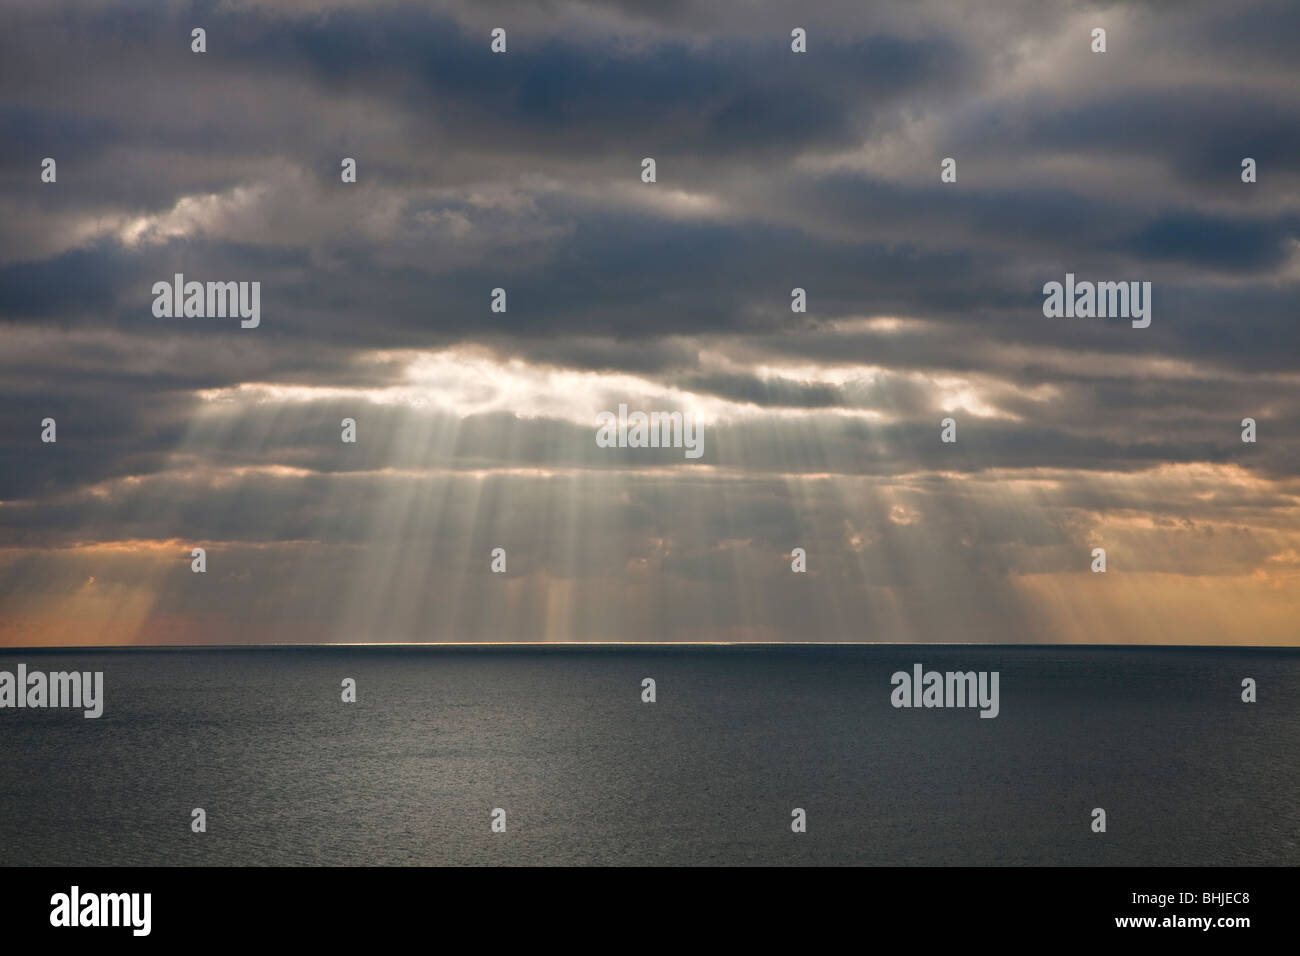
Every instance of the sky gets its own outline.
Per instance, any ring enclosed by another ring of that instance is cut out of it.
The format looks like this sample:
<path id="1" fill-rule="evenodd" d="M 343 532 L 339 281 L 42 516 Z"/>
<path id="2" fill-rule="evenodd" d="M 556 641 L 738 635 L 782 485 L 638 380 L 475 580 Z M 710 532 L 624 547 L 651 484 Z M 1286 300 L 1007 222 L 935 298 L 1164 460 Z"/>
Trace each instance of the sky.
<path id="1" fill-rule="evenodd" d="M 1065 3 L 1040 0 L 792 3 L 721 0 L 136 3 L 0 2 L 0 645 L 445 641 L 820 641 L 1296 644 L 1300 636 L 1300 8 L 1294 2 Z M 1151 322 L 1044 315 L 1044 283 L 1089 280 L 1151 283 Z M 185 280 L 260 282 L 260 320 L 156 317 L 153 284 Z M 598 446 L 597 417 L 619 408 L 683 413 L 700 427 L 705 451 Z"/>

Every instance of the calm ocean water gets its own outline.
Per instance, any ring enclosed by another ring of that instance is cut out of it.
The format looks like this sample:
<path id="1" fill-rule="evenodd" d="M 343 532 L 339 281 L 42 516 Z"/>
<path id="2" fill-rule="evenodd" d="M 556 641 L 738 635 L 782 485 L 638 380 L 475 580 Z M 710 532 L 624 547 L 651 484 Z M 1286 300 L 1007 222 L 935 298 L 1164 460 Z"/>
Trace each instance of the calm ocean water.
<path id="1" fill-rule="evenodd" d="M 88 721 L 77 711 L 0 710 L 0 864 L 1159 864 L 1300 864 L 1300 653 L 1290 650 L 1055 648 L 894 645 L 846 647 L 457 650 L 357 648 L 0 653 L 0 670 L 104 670 L 105 716 Z M 933 670 L 999 670 L 1001 716 L 980 720 L 976 710 L 893 709 L 889 676 L 918 662 Z M 1108 833 L 1089 832 L 1091 808 L 1107 810 Z M 1241 678 L 1259 683 L 1258 704 L 1240 702 Z M 343 677 L 357 679 L 358 703 L 339 701 Z M 640 702 L 642 677 L 657 680 L 658 703 Z M 789 830 L 794 806 L 808 810 L 808 833 Z M 493 807 L 507 809 L 507 833 L 489 832 Z M 190 812 L 207 811 L 208 833 L 190 833 Z"/>

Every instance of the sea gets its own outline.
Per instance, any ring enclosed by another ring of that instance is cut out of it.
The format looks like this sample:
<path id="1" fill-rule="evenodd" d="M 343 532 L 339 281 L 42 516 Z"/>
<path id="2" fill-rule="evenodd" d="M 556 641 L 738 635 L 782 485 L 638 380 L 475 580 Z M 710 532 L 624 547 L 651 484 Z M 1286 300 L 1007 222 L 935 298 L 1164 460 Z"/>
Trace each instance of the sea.
<path id="1" fill-rule="evenodd" d="M 103 671 L 104 711 L 97 720 L 72 709 L 0 709 L 0 865 L 489 865 L 1292 866 L 1300 864 L 1300 649 L 939 645 L 368 645 L 182 649 L 0 650 L 0 671 Z M 925 670 L 999 673 L 999 714 L 989 719 L 972 707 L 895 707 L 892 674 Z M 1244 680 L 1255 681 L 1257 701 L 1242 702 Z M 347 679 L 355 683 L 355 702 L 344 702 Z"/>

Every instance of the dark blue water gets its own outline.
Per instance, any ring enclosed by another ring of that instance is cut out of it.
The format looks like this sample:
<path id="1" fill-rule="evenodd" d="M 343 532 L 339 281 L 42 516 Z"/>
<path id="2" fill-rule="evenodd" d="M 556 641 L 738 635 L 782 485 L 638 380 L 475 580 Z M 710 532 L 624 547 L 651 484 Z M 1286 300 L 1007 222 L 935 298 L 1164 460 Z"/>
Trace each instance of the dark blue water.
<path id="1" fill-rule="evenodd" d="M 1050 648 L 895 645 L 856 647 L 456 650 L 350 648 L 87 652 L 0 652 L 0 670 L 104 670 L 105 716 L 89 721 L 77 711 L 0 710 L 0 862 L 7 864 L 1300 864 L 1300 654 L 1293 650 Z M 889 675 L 918 661 L 928 669 L 1000 671 L 1000 717 L 980 720 L 976 710 L 894 709 Z M 1241 678 L 1258 680 L 1259 703 L 1241 703 Z M 357 679 L 358 703 L 339 700 L 344 677 Z M 1090 832 L 1092 808 L 1107 810 L 1107 833 Z M 194 807 L 207 810 L 208 833 L 189 830 Z M 643 677 L 657 680 L 657 703 L 641 703 Z M 808 832 L 790 832 L 794 807 L 807 810 Z M 491 833 L 490 813 L 505 808 L 507 832 Z"/>

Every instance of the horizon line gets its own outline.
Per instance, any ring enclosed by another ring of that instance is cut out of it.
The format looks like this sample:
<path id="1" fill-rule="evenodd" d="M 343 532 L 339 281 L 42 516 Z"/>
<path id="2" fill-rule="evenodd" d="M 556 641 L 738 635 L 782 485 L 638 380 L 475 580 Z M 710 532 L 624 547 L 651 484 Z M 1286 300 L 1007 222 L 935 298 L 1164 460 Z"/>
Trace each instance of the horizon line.
<path id="1" fill-rule="evenodd" d="M 1120 644 L 1065 642 L 1026 642 L 1004 643 L 969 642 L 803 641 L 564 641 L 363 642 L 313 642 L 162 644 L 0 645 L 0 652 L 63 651 L 262 650 L 341 648 L 446 648 L 453 649 L 524 648 L 585 649 L 590 648 L 658 648 L 835 647 L 946 647 L 1112 649 L 1300 650 L 1300 644 L 1182 644 L 1178 643 Z"/>

